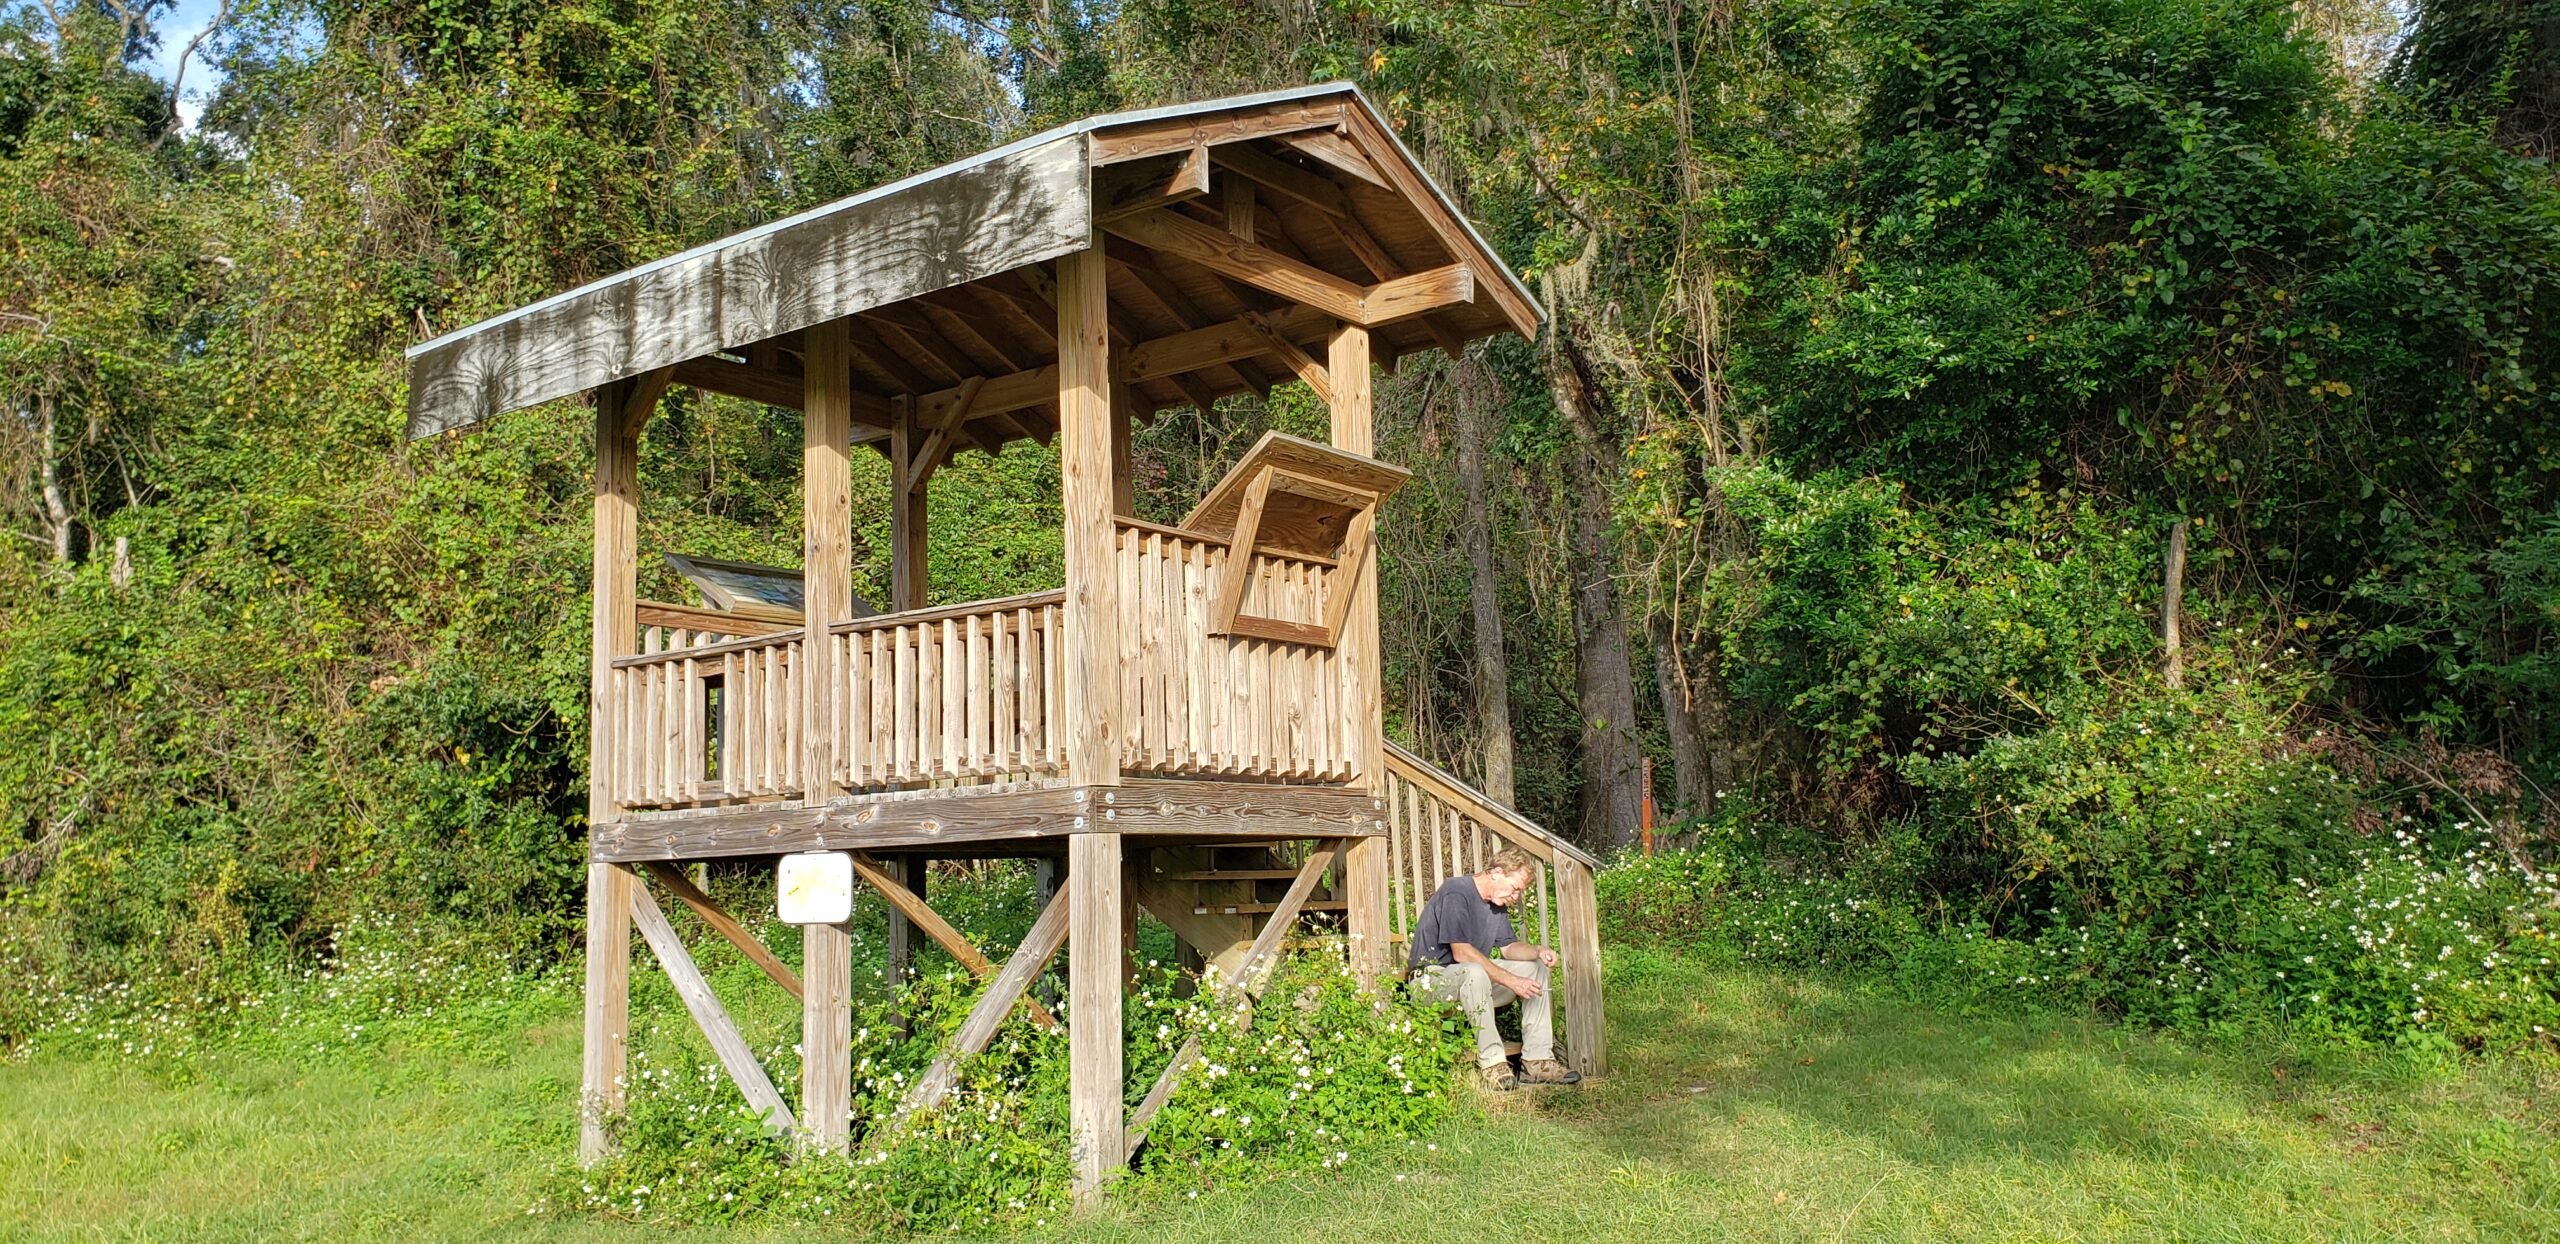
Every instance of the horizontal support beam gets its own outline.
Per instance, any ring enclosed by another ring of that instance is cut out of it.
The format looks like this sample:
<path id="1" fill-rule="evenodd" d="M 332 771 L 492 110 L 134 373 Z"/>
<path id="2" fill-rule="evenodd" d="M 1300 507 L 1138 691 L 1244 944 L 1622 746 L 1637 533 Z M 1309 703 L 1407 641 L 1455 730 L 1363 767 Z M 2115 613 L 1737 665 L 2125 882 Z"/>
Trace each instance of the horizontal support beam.
<path id="1" fill-rule="evenodd" d="M 700 390 L 789 409 L 801 409 L 805 395 L 805 378 L 801 373 L 761 368 L 745 363 L 732 363 L 716 356 L 703 356 L 674 364 L 671 382 Z M 852 392 L 856 442 L 877 438 L 866 433 L 886 434 L 890 415 L 887 398 L 857 389 Z"/>
<path id="2" fill-rule="evenodd" d="M 1209 181 L 1209 153 L 1206 147 L 1191 147 L 1180 153 L 1146 162 L 1106 167 L 1096 172 L 1093 198 L 1096 218 L 1105 220 L 1138 211 L 1168 206 L 1206 195 Z"/>
<path id="3" fill-rule="evenodd" d="M 1114 126 L 1092 134 L 1091 158 L 1094 165 L 1107 165 L 1204 146 L 1213 146 L 1310 129 L 1335 129 L 1344 122 L 1345 108 L 1337 98 L 1310 102 L 1294 101 L 1215 116 L 1185 116 Z"/>
<path id="4" fill-rule="evenodd" d="M 1273 351 L 1266 330 L 1293 342 L 1322 338 L 1336 326 L 1335 318 L 1303 306 L 1261 317 L 1263 328 L 1239 319 L 1154 339 L 1114 352 L 1114 380 L 1125 384 L 1165 377 L 1265 355 Z M 976 419 L 1057 401 L 1056 367 L 1051 365 L 986 379 L 969 398 L 969 415 Z M 962 400 L 968 386 L 958 385 L 922 395 L 918 400 L 919 417 L 930 425 Z"/>
<path id="5" fill-rule="evenodd" d="M 1172 255 L 1353 324 L 1375 327 L 1456 304 L 1471 303 L 1475 294 L 1471 270 L 1462 262 L 1364 286 L 1177 212 L 1156 209 L 1104 223 L 1106 231 L 1162 253 Z"/>
<path id="6" fill-rule="evenodd" d="M 1021 847 L 1093 828 L 1168 838 L 1259 841 L 1320 837 L 1375 836 L 1386 832 L 1378 799 L 1356 788 L 1186 779 L 1129 779 L 1118 787 L 1016 786 L 858 797 L 826 808 L 736 807 L 659 814 L 598 825 L 591 834 L 590 859 L 611 862 L 763 856 L 813 850 L 911 850 L 930 847 L 947 854 L 965 854 L 968 847 Z"/>

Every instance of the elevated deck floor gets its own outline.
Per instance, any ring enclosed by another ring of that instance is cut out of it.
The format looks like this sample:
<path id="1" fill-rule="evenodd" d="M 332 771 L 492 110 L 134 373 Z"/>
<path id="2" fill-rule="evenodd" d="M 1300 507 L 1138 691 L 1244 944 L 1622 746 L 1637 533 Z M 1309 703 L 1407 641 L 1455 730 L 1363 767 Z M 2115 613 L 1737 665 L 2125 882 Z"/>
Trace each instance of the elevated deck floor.
<path id="1" fill-rule="evenodd" d="M 843 797 L 823 807 L 776 803 L 639 813 L 593 828 L 589 859 L 610 863 L 728 858 L 828 849 L 895 853 L 925 851 L 946 858 L 1057 854 L 1069 834 L 1101 830 L 1146 837 L 1151 845 L 1234 844 L 1314 838 L 1371 837 L 1386 833 L 1384 801 L 1364 790 L 1346 786 L 1133 777 L 1109 787 L 1031 781 Z"/>

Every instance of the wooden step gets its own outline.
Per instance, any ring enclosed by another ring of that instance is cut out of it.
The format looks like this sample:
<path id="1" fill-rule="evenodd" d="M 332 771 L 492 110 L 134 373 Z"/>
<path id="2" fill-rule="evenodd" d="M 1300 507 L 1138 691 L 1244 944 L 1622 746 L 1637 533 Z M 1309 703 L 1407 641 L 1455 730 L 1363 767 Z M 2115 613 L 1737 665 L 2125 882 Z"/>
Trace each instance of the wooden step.
<path id="1" fill-rule="evenodd" d="M 1299 871 L 1293 868 L 1283 869 L 1244 869 L 1160 872 L 1153 875 L 1160 880 L 1189 882 L 1250 881 L 1293 881 Z"/>
<path id="2" fill-rule="evenodd" d="M 1193 914 L 1255 915 L 1272 913 L 1278 905 L 1277 903 L 1249 903 L 1206 904 L 1194 905 Z M 1309 899 L 1303 903 L 1301 911 L 1347 911 L 1347 901 L 1338 899 Z"/>

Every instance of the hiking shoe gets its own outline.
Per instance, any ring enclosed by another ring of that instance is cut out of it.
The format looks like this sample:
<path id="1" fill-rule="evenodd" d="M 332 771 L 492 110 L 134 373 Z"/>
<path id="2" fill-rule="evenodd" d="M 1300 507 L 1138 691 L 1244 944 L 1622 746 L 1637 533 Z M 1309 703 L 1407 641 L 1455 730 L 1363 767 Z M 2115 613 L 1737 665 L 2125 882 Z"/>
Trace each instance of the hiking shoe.
<path id="1" fill-rule="evenodd" d="M 1501 1093 L 1513 1091 L 1518 1085 L 1518 1080 L 1507 1061 L 1480 1067 L 1478 1073 L 1481 1085 L 1487 1091 Z"/>
<path id="2" fill-rule="evenodd" d="M 1521 1079 L 1530 1084 L 1546 1084 L 1567 1085 L 1579 1083 L 1582 1078 L 1581 1074 L 1559 1061 L 1550 1058 L 1529 1061 L 1524 1064 Z"/>

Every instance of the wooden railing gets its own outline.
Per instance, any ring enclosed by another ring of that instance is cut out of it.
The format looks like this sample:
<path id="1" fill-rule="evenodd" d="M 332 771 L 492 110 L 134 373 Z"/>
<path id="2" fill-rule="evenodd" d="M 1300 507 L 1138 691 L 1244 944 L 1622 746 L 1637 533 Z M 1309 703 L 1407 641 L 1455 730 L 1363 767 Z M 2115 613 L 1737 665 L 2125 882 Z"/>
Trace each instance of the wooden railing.
<path id="1" fill-rule="evenodd" d="M 1123 519 L 1118 528 L 1122 768 L 1131 773 L 1223 775 L 1333 782 L 1357 777 L 1361 730 L 1343 694 L 1344 666 L 1330 644 L 1210 633 L 1214 603 L 1232 562 L 1225 542 L 1183 530 Z M 1250 562 L 1242 612 L 1321 632 L 1328 560 L 1256 554 Z"/>
<path id="2" fill-rule="evenodd" d="M 1056 774 L 1063 767 L 1067 725 L 1061 718 L 1060 590 L 942 608 L 883 615 L 834 625 L 833 731 L 839 750 L 838 780 L 852 790 L 876 790 L 940 781 Z"/>
<path id="3" fill-rule="evenodd" d="M 800 629 L 688 607 L 644 602 L 639 609 L 641 653 L 613 662 L 613 710 L 619 712 L 619 761 L 597 777 L 608 782 L 616 803 L 641 807 L 795 795 L 800 791 Z"/>
<path id="4" fill-rule="evenodd" d="M 863 618 L 830 627 L 829 686 L 803 687 L 802 630 L 776 619 L 645 601 L 637 609 L 642 652 L 614 661 L 612 710 L 621 714 L 621 756 L 601 775 L 623 807 L 652 808 L 796 797 L 804 793 L 803 695 L 823 694 L 836 747 L 834 783 L 854 793 L 1060 775 L 1071 724 L 1062 718 L 1061 590 Z M 1357 781 L 1364 728 L 1344 691 L 1345 667 L 1323 626 L 1335 565 L 1325 558 L 1257 553 L 1246 566 L 1241 609 L 1262 628 L 1254 634 L 1210 634 L 1230 554 L 1227 543 L 1199 533 L 1123 519 L 1114 568 L 1119 577 L 1119 713 L 1123 772 L 1142 775 L 1201 775 L 1317 782 Z"/>
<path id="5" fill-rule="evenodd" d="M 1578 1071 L 1591 1076 L 1606 1074 L 1606 1055 L 1593 857 L 1499 804 L 1390 740 L 1385 744 L 1386 772 L 1382 792 L 1387 805 L 1392 937 L 1408 944 L 1423 904 L 1446 879 L 1480 871 L 1503 846 L 1518 846 L 1538 863 L 1533 889 L 1520 903 L 1536 911 L 1536 941 L 1560 953 L 1566 1014 L 1565 1046 Z"/>

